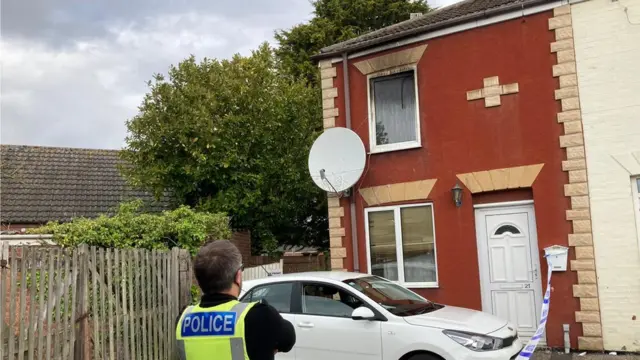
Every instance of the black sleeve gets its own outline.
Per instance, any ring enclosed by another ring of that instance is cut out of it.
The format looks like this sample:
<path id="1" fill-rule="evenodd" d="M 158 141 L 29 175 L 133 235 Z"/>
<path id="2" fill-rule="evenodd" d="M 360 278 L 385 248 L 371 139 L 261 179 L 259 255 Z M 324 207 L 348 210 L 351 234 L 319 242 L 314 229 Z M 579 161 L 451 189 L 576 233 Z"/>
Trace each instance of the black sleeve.
<path id="1" fill-rule="evenodd" d="M 275 350 L 279 352 L 289 352 L 295 344 L 296 339 L 294 327 L 291 323 L 283 318 L 276 309 L 264 302 L 257 304 L 250 309 L 245 318 L 245 338 L 248 356 L 252 360 L 274 360 Z"/>

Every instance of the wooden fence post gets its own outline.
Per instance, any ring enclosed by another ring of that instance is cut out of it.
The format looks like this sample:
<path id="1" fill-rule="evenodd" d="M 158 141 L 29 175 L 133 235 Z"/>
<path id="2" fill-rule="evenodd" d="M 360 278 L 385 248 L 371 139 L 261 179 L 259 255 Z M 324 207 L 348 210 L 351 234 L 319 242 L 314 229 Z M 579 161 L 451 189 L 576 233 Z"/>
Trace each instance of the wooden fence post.
<path id="1" fill-rule="evenodd" d="M 91 356 L 89 323 L 88 295 L 88 245 L 82 244 L 74 251 L 78 251 L 78 264 L 73 264 L 78 266 L 78 275 L 76 279 L 76 285 L 77 289 L 75 314 L 73 314 L 75 335 L 74 356 L 74 360 L 90 360 Z M 78 321 L 78 326 L 75 326 Z"/>
<path id="2" fill-rule="evenodd" d="M 177 317 L 181 307 L 179 294 L 180 288 L 180 249 L 174 247 L 171 251 L 171 287 L 173 312 Z"/>
<path id="3" fill-rule="evenodd" d="M 179 251 L 179 268 L 180 274 L 179 287 L 178 291 L 179 291 L 178 297 L 180 300 L 180 309 L 191 304 L 191 288 L 193 281 L 193 276 L 191 271 L 191 267 L 190 254 L 187 250 L 181 249 Z"/>

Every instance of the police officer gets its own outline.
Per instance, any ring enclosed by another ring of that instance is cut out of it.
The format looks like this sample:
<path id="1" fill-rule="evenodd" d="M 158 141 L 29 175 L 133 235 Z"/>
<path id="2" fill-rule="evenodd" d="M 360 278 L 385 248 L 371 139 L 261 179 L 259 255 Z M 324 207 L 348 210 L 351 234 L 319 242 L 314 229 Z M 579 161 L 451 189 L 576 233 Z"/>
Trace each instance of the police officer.
<path id="1" fill-rule="evenodd" d="M 256 303 L 241 303 L 237 300 L 242 286 L 242 257 L 237 247 L 227 240 L 209 241 L 199 249 L 193 264 L 196 279 L 203 293 L 200 303 L 186 308 L 179 317 L 176 329 L 179 356 L 181 360 L 273 360 L 277 352 L 289 352 L 295 344 L 295 332 L 291 323 L 281 317 L 277 310 L 263 301 Z"/>

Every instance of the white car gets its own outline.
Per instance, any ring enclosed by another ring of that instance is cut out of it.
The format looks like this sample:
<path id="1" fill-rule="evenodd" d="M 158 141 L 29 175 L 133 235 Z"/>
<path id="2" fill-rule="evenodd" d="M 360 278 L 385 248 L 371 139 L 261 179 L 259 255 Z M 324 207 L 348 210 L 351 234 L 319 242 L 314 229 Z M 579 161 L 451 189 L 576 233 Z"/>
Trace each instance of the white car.
<path id="1" fill-rule="evenodd" d="M 477 360 L 485 359 L 506 360 L 515 359 L 523 346 L 514 327 L 506 321 L 489 314 L 473 310 L 434 303 L 403 287 L 383 278 L 367 274 L 344 272 L 310 272 L 275 276 L 244 282 L 240 300 L 246 302 L 264 299 L 295 326 L 297 339 L 295 347 L 288 353 L 278 353 L 277 360 Z"/>

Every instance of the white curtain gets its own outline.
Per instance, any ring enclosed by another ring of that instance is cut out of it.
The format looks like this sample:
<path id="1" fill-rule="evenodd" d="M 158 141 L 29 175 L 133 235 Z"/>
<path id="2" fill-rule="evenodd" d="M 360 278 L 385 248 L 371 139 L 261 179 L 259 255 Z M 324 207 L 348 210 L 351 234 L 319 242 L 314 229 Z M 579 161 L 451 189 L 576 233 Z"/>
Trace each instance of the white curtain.
<path id="1" fill-rule="evenodd" d="M 401 208 L 402 243 L 404 264 L 404 272 L 405 282 L 436 282 L 435 247 L 435 238 L 431 205 L 415 207 Z"/>
<path id="2" fill-rule="evenodd" d="M 375 112 L 376 140 L 377 145 L 391 144 L 416 140 L 416 108 L 415 75 L 414 71 L 408 71 L 403 73 L 372 79 L 371 84 Z"/>
<path id="3" fill-rule="evenodd" d="M 369 212 L 369 233 L 370 239 L 371 271 L 372 274 L 383 277 L 390 280 L 398 281 L 398 269 L 396 246 L 394 210 L 387 211 Z"/>
<path id="4" fill-rule="evenodd" d="M 435 282 L 437 278 L 434 226 L 433 227 L 432 205 L 423 205 L 425 206 L 407 207 L 401 208 L 399 219 L 396 218 L 393 210 L 370 212 L 368 218 L 371 264 L 371 273 L 395 281 L 399 280 L 410 283 L 429 282 Z M 404 260 L 402 264 L 404 272 L 404 279 L 399 278 L 398 266 L 397 241 L 400 241 Z M 401 239 L 397 239 L 395 235 L 397 222 L 401 222 Z"/>

